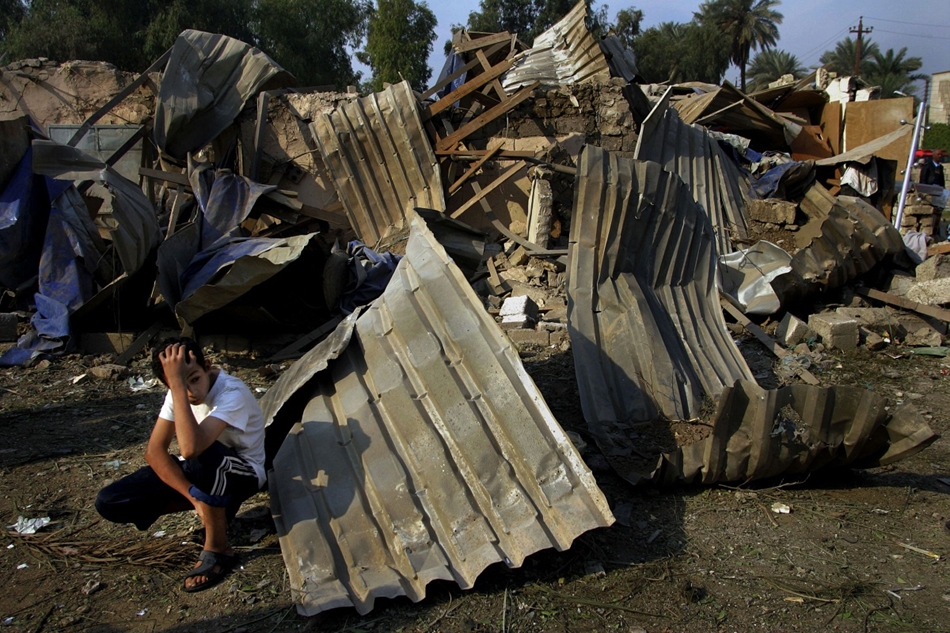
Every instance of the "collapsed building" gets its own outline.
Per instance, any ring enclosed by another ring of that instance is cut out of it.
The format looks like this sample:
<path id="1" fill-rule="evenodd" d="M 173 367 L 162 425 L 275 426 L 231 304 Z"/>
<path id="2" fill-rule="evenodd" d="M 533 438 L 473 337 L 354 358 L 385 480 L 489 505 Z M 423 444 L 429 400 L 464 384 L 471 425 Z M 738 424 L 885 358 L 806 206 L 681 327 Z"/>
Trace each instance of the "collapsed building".
<path id="1" fill-rule="evenodd" d="M 791 307 L 894 266 L 910 269 L 905 240 L 890 219 L 906 212 L 905 234 L 935 233 L 940 192 L 915 192 L 916 213 L 895 206 L 895 178 L 909 150 L 909 100 L 861 101 L 846 81 L 821 89 L 812 77 L 747 96 L 731 85 L 638 85 L 635 59 L 613 37 L 597 42 L 585 26 L 586 6 L 581 4 L 528 48 L 513 34 L 459 33 L 436 85 L 420 95 L 403 82 L 371 95 L 297 92 L 292 78 L 260 50 L 223 36 L 185 30 L 169 52 L 136 78 L 94 63 L 18 62 L 4 68 L 0 276 L 7 312 L 31 308 L 30 330 L 0 360 L 17 366 L 85 344 L 86 333 L 124 332 L 113 349 L 126 361 L 165 328 L 267 340 L 272 358 L 298 358 L 264 396 L 271 505 L 298 610 L 308 615 L 343 605 L 368 613 L 377 597 L 423 598 L 428 581 L 448 578 L 467 588 L 490 563 L 517 565 L 542 548 L 567 549 L 578 536 L 615 520 L 591 472 L 520 362 L 517 345 L 561 346 L 573 351 L 581 407 L 592 438 L 612 468 L 632 485 L 745 481 L 805 472 L 831 464 L 865 467 L 891 463 L 923 449 L 937 437 L 910 406 L 892 407 L 868 389 L 818 386 L 799 344 L 809 336 L 845 350 L 870 341 L 876 325 L 840 311 L 800 320 Z M 726 314 L 757 335 L 793 368 L 785 388 L 760 388 L 728 331 Z M 885 289 L 861 287 L 864 296 L 915 310 L 914 333 L 941 345 L 947 313 L 896 294 L 902 282 L 892 275 Z M 784 315 L 778 343 L 758 328 L 749 315 Z M 679 441 L 676 426 L 703 418 L 705 433 Z M 80 97 L 83 82 L 106 87 L 93 103 Z M 49 105 L 53 95 L 77 95 L 69 107 Z"/>

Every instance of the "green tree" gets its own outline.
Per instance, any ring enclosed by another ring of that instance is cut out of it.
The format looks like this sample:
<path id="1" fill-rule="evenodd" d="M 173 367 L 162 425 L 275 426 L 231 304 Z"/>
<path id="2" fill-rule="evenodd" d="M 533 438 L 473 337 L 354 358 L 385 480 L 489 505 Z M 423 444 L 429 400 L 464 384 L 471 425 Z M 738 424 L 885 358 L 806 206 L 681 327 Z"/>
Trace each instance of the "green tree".
<path id="1" fill-rule="evenodd" d="M 626 46 L 632 48 L 633 41 L 641 32 L 641 26 L 644 15 L 642 10 L 633 8 L 629 9 L 623 9 L 617 12 L 615 20 L 610 30 Z"/>
<path id="2" fill-rule="evenodd" d="M 746 91 L 746 70 L 751 50 L 764 50 L 774 46 L 779 38 L 778 25 L 782 23 L 783 15 L 773 9 L 781 3 L 780 0 L 708 0 L 699 6 L 699 12 L 694 14 L 695 19 L 701 23 L 717 26 L 729 43 L 731 60 L 740 70 L 740 88 Z"/>
<path id="3" fill-rule="evenodd" d="M 639 74 L 649 83 L 700 81 L 718 84 L 729 65 L 729 48 L 715 26 L 694 21 L 689 23 L 666 22 L 647 29 L 639 36 L 634 39 L 632 48 L 636 56 Z"/>
<path id="4" fill-rule="evenodd" d="M 888 49 L 883 55 L 878 51 L 874 52 L 864 79 L 872 85 L 879 85 L 881 89 L 881 98 L 893 98 L 901 95 L 894 93 L 899 92 L 914 95 L 917 89 L 913 82 L 924 79 L 927 75 L 914 72 L 920 69 L 923 64 L 921 57 L 905 57 L 908 48 L 903 47 L 896 54 L 893 49 Z"/>
<path id="5" fill-rule="evenodd" d="M 144 54 L 149 59 L 155 59 L 172 46 L 180 33 L 186 29 L 193 29 L 227 35 L 251 44 L 256 43 L 256 36 L 252 29 L 255 0 L 172 0 L 168 2 L 157 3 L 144 34 Z"/>
<path id="6" fill-rule="evenodd" d="M 479 11 L 470 12 L 467 23 L 469 31 L 492 32 L 508 31 L 516 34 L 523 42 L 531 44 L 535 38 L 565 16 L 576 4 L 575 0 L 479 0 Z"/>
<path id="7" fill-rule="evenodd" d="M 807 72 L 795 56 L 783 50 L 775 49 L 762 50 L 754 56 L 749 65 L 748 72 L 751 81 L 749 86 L 752 91 L 763 89 L 770 83 L 785 75 L 791 75 L 796 79 L 802 78 Z"/>
<path id="8" fill-rule="evenodd" d="M 924 136 L 922 144 L 922 148 L 929 149 L 950 149 L 950 126 L 946 123 L 931 123 L 928 129 L 924 132 Z"/>
<path id="9" fill-rule="evenodd" d="M 838 42 L 833 51 L 826 51 L 820 56 L 819 61 L 829 72 L 833 72 L 840 76 L 853 76 L 856 54 L 856 40 L 847 38 Z M 879 52 L 878 45 L 869 39 L 862 41 L 861 58 L 859 64 L 859 74 L 864 77 L 870 69 L 870 61 L 874 54 Z"/>
<path id="10" fill-rule="evenodd" d="M 20 23 L 26 14 L 26 8 L 20 0 L 0 0 L 0 57 L 6 52 L 7 44 L 6 40 L 8 33 Z"/>
<path id="11" fill-rule="evenodd" d="M 366 48 L 356 54 L 360 62 L 369 66 L 374 73 L 370 83 L 375 91 L 381 90 L 385 82 L 395 83 L 405 78 L 415 90 L 424 91 L 431 73 L 427 61 L 436 37 L 434 29 L 437 24 L 436 17 L 425 2 L 416 3 L 412 0 L 378 0 L 378 6 L 369 16 Z"/>
<path id="12" fill-rule="evenodd" d="M 331 85 L 341 88 L 359 82 L 360 74 L 353 70 L 348 47 L 359 47 L 366 30 L 367 20 L 372 7 L 368 0 L 257 0 L 257 17 L 259 46 L 287 70 L 294 74 L 301 86 Z"/>

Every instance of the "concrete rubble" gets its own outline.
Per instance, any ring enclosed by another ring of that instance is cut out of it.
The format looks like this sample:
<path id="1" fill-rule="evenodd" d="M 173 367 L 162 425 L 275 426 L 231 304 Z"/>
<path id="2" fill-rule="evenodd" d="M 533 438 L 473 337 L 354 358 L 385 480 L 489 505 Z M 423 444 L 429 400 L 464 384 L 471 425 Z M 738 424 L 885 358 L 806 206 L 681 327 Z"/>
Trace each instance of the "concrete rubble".
<path id="1" fill-rule="evenodd" d="M 447 578 L 469 588 L 486 565 L 501 561 L 515 567 L 541 548 L 565 549 L 586 530 L 610 526 L 614 517 L 583 458 L 596 452 L 632 485 L 741 482 L 837 465 L 864 467 L 891 463 L 922 450 L 937 438 L 920 415 L 865 389 L 817 386 L 825 353 L 866 354 L 944 345 L 950 315 L 950 265 L 944 259 L 941 196 L 925 192 L 898 210 L 899 175 L 911 140 L 893 116 L 913 119 L 912 99 L 853 101 L 852 83 L 779 82 L 758 94 L 745 94 L 729 84 L 640 85 L 633 56 L 613 38 L 597 43 L 584 26 L 585 4 L 526 48 L 514 34 L 455 34 L 448 73 L 420 95 L 403 82 L 371 95 L 298 91 L 291 76 L 260 50 L 223 36 L 186 30 L 171 51 L 138 77 L 95 62 L 18 61 L 3 67 L 0 149 L 0 340 L 8 341 L 0 365 L 27 366 L 81 347 L 114 353 L 113 374 L 163 332 L 183 332 L 228 350 L 254 349 L 268 360 L 297 359 L 264 396 L 273 509 L 298 611 L 310 614 L 345 605 L 367 613 L 377 597 L 424 598 L 428 581 Z M 524 368 L 522 352 L 572 353 L 581 409 L 596 447 L 576 448 Z M 775 356 L 780 388 L 763 389 L 733 339 L 739 332 L 753 336 Z M 709 422 L 706 434 L 683 441 L 676 429 L 698 418 Z M 930 256 L 917 266 L 907 252 L 908 235 Z M 242 71 L 221 76 L 214 70 L 221 59 Z"/>

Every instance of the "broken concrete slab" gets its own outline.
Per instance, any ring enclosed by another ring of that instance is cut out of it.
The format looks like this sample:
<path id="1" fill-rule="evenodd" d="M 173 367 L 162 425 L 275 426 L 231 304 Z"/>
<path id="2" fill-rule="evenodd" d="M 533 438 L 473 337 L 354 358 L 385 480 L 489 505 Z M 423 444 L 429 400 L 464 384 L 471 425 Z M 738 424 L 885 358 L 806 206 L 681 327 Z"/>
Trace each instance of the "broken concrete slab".
<path id="1" fill-rule="evenodd" d="M 500 309 L 501 325 L 503 329 L 526 328 L 532 328 L 537 324 L 539 315 L 537 304 L 527 296 L 513 296 L 505 299 Z"/>
<path id="2" fill-rule="evenodd" d="M 792 348 L 800 343 L 812 338 L 817 338 L 817 333 L 804 322 L 790 313 L 786 313 L 778 325 L 776 332 L 776 336 L 785 347 Z"/>
<path id="3" fill-rule="evenodd" d="M 919 281 L 906 291 L 906 299 L 931 306 L 937 306 L 950 304 L 950 278 L 940 278 L 929 281 Z"/>

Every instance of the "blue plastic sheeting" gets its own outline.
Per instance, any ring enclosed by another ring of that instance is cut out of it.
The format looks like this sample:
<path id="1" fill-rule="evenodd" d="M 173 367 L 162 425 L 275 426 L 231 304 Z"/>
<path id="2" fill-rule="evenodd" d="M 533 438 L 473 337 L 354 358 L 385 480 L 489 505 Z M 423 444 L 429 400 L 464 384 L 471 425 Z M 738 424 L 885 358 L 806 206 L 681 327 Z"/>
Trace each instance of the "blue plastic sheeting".
<path id="1" fill-rule="evenodd" d="M 752 177 L 750 189 L 750 195 L 755 198 L 764 199 L 772 197 L 779 188 L 783 176 L 791 169 L 798 165 L 799 162 L 794 161 L 775 166 L 758 178 Z"/>
<path id="2" fill-rule="evenodd" d="M 402 257 L 391 253 L 378 254 L 360 241 L 354 240 L 347 245 L 347 253 L 350 257 L 349 264 L 350 280 L 345 288 L 340 301 L 340 309 L 343 314 L 349 315 L 359 307 L 370 303 L 382 294 L 389 282 L 399 262 Z"/>
<path id="3" fill-rule="evenodd" d="M 437 84 L 460 69 L 466 63 L 462 57 L 453 51 L 447 57 L 444 65 L 435 83 Z M 445 86 L 435 94 L 440 98 L 442 98 L 456 90 L 464 84 L 466 80 L 467 72 L 463 74 Z"/>
<path id="4" fill-rule="evenodd" d="M 201 243 L 202 247 L 209 247 L 225 236 L 234 237 L 240 236 L 239 226 L 247 217 L 260 196 L 275 190 L 277 186 L 261 184 L 226 170 L 212 171 L 210 164 L 197 167 L 191 178 L 190 178 L 198 205 L 202 212 L 202 220 Z"/>
<path id="5" fill-rule="evenodd" d="M 50 199 L 58 196 L 70 185 L 32 174 L 32 149 L 29 148 L 4 190 L 0 194 L 0 285 L 9 289 L 15 289 L 36 275 L 42 250 L 44 232 L 49 218 Z"/>

